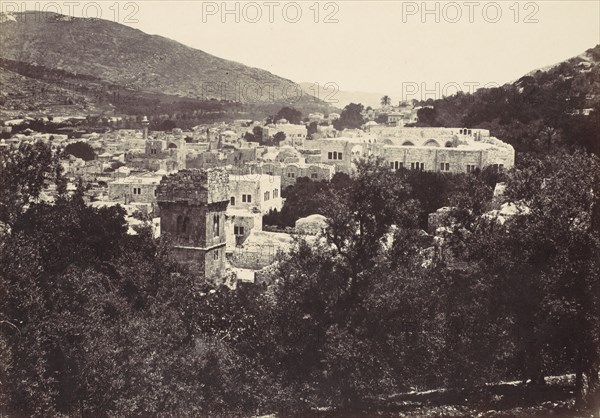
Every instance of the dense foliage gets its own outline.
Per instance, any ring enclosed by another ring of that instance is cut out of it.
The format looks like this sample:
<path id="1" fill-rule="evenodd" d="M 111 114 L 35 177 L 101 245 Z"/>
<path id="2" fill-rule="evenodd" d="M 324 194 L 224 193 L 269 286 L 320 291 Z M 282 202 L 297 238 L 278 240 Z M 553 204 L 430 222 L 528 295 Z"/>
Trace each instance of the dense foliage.
<path id="1" fill-rule="evenodd" d="M 418 126 L 462 126 L 489 129 L 498 137 L 514 146 L 519 153 L 526 152 L 546 153 L 559 148 L 572 149 L 578 147 L 600 156 L 600 68 L 597 64 L 600 54 L 600 45 L 587 51 L 594 63 L 588 68 L 583 64 L 590 64 L 576 58 L 562 63 L 545 71 L 539 71 L 523 77 L 514 83 L 494 88 L 482 88 L 471 94 L 460 93 L 437 100 L 430 99 L 419 104 L 426 106 L 418 111 Z M 591 112 L 587 115 L 580 112 L 585 109 Z"/>
<path id="2" fill-rule="evenodd" d="M 600 160 L 583 152 L 528 159 L 507 174 L 506 197 L 522 210 L 510 217 L 495 216 L 491 210 L 492 173 L 448 178 L 393 171 L 376 159 L 358 163 L 356 178 L 338 178 L 334 186 L 308 181 L 286 192 L 289 199 L 303 199 L 298 192 L 305 188 L 329 202 L 320 207 L 329 220 L 325 235 L 311 242 L 302 240 L 269 271 L 270 286 L 211 287 L 172 261 L 168 241 L 152 239 L 149 228 L 139 228 L 136 235 L 128 235 L 121 208 L 95 209 L 83 204 L 81 188 L 69 197 L 62 185 L 55 204 L 35 203 L 42 183 L 63 180 L 50 151 L 39 144 L 2 154 L 3 172 L 19 182 L 13 189 L 2 183 L 2 230 L 0 234 L 0 402 L 19 415 L 150 416 L 161 414 L 184 416 L 248 416 L 278 411 L 285 417 L 319 407 L 332 407 L 343 416 L 365 407 L 370 400 L 409 390 L 448 387 L 474 393 L 480 384 L 513 378 L 541 385 L 549 374 L 575 373 L 579 404 L 598 406 L 600 353 Z M 422 206 L 433 208 L 448 201 L 453 208 L 435 237 L 422 233 Z M 19 173 L 20 161 L 35 161 L 38 168 Z"/>

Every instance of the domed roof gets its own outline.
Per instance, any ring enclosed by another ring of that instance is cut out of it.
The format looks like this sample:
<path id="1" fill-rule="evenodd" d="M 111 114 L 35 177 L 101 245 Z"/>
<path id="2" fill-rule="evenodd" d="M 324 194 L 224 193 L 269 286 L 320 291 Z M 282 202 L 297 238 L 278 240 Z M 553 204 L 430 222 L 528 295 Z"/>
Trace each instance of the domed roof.
<path id="1" fill-rule="evenodd" d="M 327 219 L 325 216 L 318 214 L 314 214 L 308 216 L 304 218 L 301 218 L 296 221 L 295 226 L 298 232 L 303 233 L 311 234 L 315 234 L 321 231 L 326 228 L 327 224 Z"/>

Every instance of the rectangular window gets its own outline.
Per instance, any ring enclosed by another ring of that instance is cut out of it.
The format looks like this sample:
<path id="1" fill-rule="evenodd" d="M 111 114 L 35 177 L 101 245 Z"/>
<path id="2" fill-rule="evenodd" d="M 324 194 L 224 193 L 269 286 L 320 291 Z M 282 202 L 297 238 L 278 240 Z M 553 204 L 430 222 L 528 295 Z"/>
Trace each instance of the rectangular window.
<path id="1" fill-rule="evenodd" d="M 440 163 L 440 171 L 444 171 L 446 172 L 450 171 L 450 164 L 448 163 Z"/>
<path id="2" fill-rule="evenodd" d="M 250 203 L 252 202 L 252 197 L 249 193 L 247 196 L 247 202 Z"/>
<path id="3" fill-rule="evenodd" d="M 311 173 L 311 177 L 312 179 L 316 179 L 318 177 L 317 173 Z"/>
<path id="4" fill-rule="evenodd" d="M 246 200 L 246 195 L 244 194 L 242 194 L 242 202 L 244 203 L 248 202 Z"/>
<path id="5" fill-rule="evenodd" d="M 244 235 L 244 227 L 240 226 L 234 226 L 234 235 L 238 236 L 243 235 Z"/>
<path id="6" fill-rule="evenodd" d="M 328 159 L 331 160 L 333 159 L 333 155 L 332 152 L 328 152 Z"/>
<path id="7" fill-rule="evenodd" d="M 219 235 L 220 231 L 220 227 L 219 220 L 220 222 L 219 215 L 214 215 L 213 218 L 213 225 L 214 237 L 220 236 Z"/>
<path id="8" fill-rule="evenodd" d="M 278 189 L 274 189 L 273 192 L 273 197 L 276 198 L 278 197 Z"/>
<path id="9" fill-rule="evenodd" d="M 395 162 L 391 162 L 390 165 L 393 170 L 395 167 Z"/>
<path id="10" fill-rule="evenodd" d="M 342 160 L 343 159 L 342 154 L 343 153 L 338 153 L 338 160 Z"/>
<path id="11" fill-rule="evenodd" d="M 467 164 L 467 173 L 471 173 L 475 172 L 476 168 L 476 165 L 472 164 Z"/>
<path id="12" fill-rule="evenodd" d="M 420 170 L 423 171 L 424 171 L 424 163 L 420 163 Z"/>
<path id="13" fill-rule="evenodd" d="M 415 163 L 411 163 L 411 170 L 414 170 L 415 168 Z"/>

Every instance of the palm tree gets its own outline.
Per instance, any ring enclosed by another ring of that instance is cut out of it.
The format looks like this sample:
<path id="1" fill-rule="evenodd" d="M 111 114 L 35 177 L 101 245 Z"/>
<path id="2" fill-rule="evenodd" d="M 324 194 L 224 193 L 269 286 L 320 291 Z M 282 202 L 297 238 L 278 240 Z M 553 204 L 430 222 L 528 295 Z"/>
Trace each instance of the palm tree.
<path id="1" fill-rule="evenodd" d="M 387 106 L 391 104 L 391 98 L 387 95 L 386 95 L 381 98 L 381 105 L 383 106 Z"/>

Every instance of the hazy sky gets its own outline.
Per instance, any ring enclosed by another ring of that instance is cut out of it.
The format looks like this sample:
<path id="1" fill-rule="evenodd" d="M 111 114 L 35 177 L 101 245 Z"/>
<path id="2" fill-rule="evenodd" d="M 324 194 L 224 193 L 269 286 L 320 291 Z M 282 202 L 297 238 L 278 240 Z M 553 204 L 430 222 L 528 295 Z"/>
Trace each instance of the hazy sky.
<path id="1" fill-rule="evenodd" d="M 113 1 L 97 2 L 80 1 L 71 14 L 81 16 L 84 6 L 88 16 L 94 17 L 100 4 L 102 18 L 118 21 L 148 33 L 161 35 L 221 57 L 264 69 L 297 82 L 336 82 L 341 89 L 383 93 L 398 96 L 403 89 L 436 90 L 436 82 L 441 84 L 438 89 L 453 93 L 456 85 L 468 91 L 470 83 L 507 83 L 532 70 L 564 60 L 600 43 L 600 1 L 460 1 L 454 2 L 362 1 L 313 2 L 263 1 L 249 2 L 155 1 L 119 2 L 117 19 Z M 55 3 L 67 14 L 68 1 Z M 39 1 L 40 6 L 54 11 L 47 2 Z M 224 8 L 232 12 L 223 15 Z"/>

